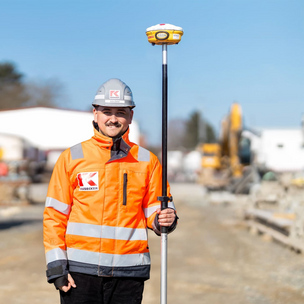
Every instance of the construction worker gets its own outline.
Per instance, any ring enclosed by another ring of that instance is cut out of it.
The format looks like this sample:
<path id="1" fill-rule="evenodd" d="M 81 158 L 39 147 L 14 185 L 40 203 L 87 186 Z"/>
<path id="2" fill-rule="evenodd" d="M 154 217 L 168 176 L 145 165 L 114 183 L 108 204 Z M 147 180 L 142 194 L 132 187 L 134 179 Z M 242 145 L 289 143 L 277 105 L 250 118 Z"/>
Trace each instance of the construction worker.
<path id="1" fill-rule="evenodd" d="M 46 253 L 48 283 L 53 283 L 60 292 L 61 303 L 113 303 L 141 303 L 144 283 L 149 278 L 150 266 L 150 258 L 147 237 L 147 227 L 160 236 L 160 226 L 168 226 L 168 232 L 173 231 L 177 224 L 177 216 L 173 202 L 169 202 L 168 209 L 161 210 L 157 197 L 161 195 L 161 166 L 156 156 L 147 150 L 129 141 L 128 135 L 135 105 L 130 88 L 119 79 L 110 79 L 99 87 L 93 103 L 94 133 L 93 137 L 64 151 L 55 165 L 49 186 L 44 214 L 44 242 Z"/>

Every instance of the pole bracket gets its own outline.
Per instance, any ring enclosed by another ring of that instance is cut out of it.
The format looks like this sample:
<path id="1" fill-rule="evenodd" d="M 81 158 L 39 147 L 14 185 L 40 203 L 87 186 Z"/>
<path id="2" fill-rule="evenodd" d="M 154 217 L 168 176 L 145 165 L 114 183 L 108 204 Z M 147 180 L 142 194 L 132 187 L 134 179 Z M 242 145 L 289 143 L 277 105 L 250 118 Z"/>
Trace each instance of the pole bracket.
<path id="1" fill-rule="evenodd" d="M 168 202 L 169 202 L 173 201 L 173 197 L 171 195 L 170 197 L 166 196 L 158 196 L 157 199 L 159 201 L 161 201 L 161 210 L 168 208 Z"/>
<path id="2" fill-rule="evenodd" d="M 169 202 L 173 201 L 173 197 L 171 195 L 170 197 L 166 196 L 158 196 L 157 199 L 159 201 L 168 203 Z"/>

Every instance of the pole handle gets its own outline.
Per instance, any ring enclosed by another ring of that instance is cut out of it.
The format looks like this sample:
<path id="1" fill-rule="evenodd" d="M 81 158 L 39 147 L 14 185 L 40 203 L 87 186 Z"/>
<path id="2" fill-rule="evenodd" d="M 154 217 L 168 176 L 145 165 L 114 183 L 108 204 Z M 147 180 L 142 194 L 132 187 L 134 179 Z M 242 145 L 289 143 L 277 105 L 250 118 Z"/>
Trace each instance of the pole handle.
<path id="1" fill-rule="evenodd" d="M 168 202 L 173 200 L 173 198 L 171 195 L 170 197 L 166 196 L 161 196 L 156 198 L 160 201 L 161 201 L 161 210 L 167 209 L 168 207 Z M 161 226 L 161 233 L 168 233 L 168 227 Z"/>

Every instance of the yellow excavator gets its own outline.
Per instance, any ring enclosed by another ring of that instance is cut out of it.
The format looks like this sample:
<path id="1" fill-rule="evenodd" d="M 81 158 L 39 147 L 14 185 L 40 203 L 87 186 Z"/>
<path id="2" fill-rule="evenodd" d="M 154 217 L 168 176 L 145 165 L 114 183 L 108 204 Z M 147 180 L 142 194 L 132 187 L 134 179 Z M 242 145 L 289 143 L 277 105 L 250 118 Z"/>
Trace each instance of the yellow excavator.
<path id="1" fill-rule="evenodd" d="M 216 170 L 220 169 L 221 167 L 221 149 L 219 144 L 217 143 L 204 143 L 201 148 L 203 155 L 201 163 L 202 168 L 210 168 Z"/>
<path id="2" fill-rule="evenodd" d="M 243 177 L 244 172 L 243 168 L 250 163 L 250 142 L 242 140 L 241 135 L 243 128 L 243 119 L 241 106 L 237 103 L 233 103 L 227 116 L 222 120 L 220 137 L 218 143 L 204 143 L 200 148 L 202 155 L 202 168 L 200 176 L 200 183 L 202 184 L 211 190 L 217 190 L 226 189 L 237 181 Z"/>

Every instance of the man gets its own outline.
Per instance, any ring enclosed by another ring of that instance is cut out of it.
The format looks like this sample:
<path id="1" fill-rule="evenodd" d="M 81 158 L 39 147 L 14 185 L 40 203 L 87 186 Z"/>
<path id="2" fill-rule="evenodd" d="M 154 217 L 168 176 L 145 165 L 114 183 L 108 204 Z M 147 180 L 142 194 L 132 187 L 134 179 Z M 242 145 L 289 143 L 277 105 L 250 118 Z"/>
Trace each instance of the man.
<path id="1" fill-rule="evenodd" d="M 141 303 L 145 279 L 149 279 L 150 259 L 147 237 L 147 228 L 153 229 L 156 234 L 160 235 L 160 226 L 167 226 L 169 233 L 176 228 L 177 218 L 173 202 L 169 202 L 169 209 L 161 210 L 157 196 L 161 196 L 161 166 L 156 156 L 147 150 L 129 141 L 128 135 L 135 105 L 130 88 L 119 79 L 110 79 L 99 87 L 93 103 L 94 127 L 94 136 L 90 139 L 74 146 L 63 152 L 56 163 L 49 186 L 44 215 L 44 242 L 46 253 L 48 282 L 53 283 L 60 291 L 61 303 L 112 303 Z"/>

